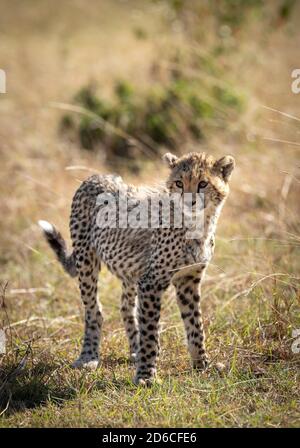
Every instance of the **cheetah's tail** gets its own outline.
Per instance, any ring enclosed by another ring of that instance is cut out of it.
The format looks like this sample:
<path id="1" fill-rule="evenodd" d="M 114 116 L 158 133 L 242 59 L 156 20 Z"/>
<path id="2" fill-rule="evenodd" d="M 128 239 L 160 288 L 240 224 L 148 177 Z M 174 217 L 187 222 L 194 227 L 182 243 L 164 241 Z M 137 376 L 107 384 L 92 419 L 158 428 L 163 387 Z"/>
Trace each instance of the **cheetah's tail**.
<path id="1" fill-rule="evenodd" d="M 42 229 L 45 237 L 48 243 L 52 249 L 55 253 L 58 259 L 67 273 L 72 277 L 76 277 L 77 275 L 75 260 L 72 252 L 69 256 L 67 253 L 67 249 L 65 241 L 60 233 L 53 225 L 48 222 L 43 220 L 39 220 L 38 223 Z"/>

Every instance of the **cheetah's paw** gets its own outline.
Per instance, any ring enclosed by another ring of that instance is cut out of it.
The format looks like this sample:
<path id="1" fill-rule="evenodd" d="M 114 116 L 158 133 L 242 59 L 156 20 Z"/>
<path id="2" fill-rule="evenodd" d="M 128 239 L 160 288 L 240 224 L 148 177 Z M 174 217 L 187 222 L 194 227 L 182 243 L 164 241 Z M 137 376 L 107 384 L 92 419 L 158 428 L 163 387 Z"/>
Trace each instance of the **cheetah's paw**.
<path id="1" fill-rule="evenodd" d="M 99 364 L 99 360 L 97 359 L 91 359 L 83 358 L 79 357 L 72 365 L 73 368 L 76 369 L 80 369 L 95 370 L 98 368 Z"/>
<path id="2" fill-rule="evenodd" d="M 133 381 L 136 386 L 151 387 L 153 385 L 155 378 L 153 377 L 143 378 L 145 377 L 135 377 Z"/>
<path id="3" fill-rule="evenodd" d="M 158 383 L 159 385 L 160 381 L 157 379 L 156 372 L 156 368 L 155 370 L 154 368 L 149 371 L 137 372 L 133 381 L 136 386 L 140 386 L 149 387 L 153 385 L 154 383 Z"/>
<path id="4" fill-rule="evenodd" d="M 208 371 L 208 370 L 213 372 L 214 371 L 220 374 L 224 372 L 226 368 L 226 367 L 223 363 L 219 362 L 213 362 L 206 358 L 207 359 L 193 361 L 193 368 L 199 371 Z"/>
<path id="5" fill-rule="evenodd" d="M 210 365 L 208 358 L 203 358 L 199 359 L 193 360 L 192 365 L 193 369 L 197 370 L 198 371 L 204 371 L 208 369 Z"/>

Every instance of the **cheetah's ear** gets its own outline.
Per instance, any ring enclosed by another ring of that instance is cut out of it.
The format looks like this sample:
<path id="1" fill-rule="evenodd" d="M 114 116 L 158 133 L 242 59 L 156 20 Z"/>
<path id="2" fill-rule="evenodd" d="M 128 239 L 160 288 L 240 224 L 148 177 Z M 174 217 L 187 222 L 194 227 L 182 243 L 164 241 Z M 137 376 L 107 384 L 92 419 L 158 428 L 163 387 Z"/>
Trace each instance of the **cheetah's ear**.
<path id="1" fill-rule="evenodd" d="M 235 159 L 231 156 L 227 155 L 216 161 L 214 165 L 214 169 L 218 172 L 226 182 L 228 182 L 231 176 L 231 174 L 235 166 Z"/>
<path id="2" fill-rule="evenodd" d="M 174 167 L 176 162 L 178 159 L 178 157 L 171 153 L 165 153 L 162 158 L 165 163 L 171 168 L 173 168 Z"/>

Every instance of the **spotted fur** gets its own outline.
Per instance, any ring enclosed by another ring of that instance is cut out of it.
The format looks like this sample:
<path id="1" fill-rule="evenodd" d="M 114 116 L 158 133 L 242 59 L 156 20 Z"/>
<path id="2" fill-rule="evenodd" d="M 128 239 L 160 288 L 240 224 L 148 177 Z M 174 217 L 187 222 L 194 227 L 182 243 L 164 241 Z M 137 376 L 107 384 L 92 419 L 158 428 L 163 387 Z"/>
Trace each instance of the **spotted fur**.
<path id="1" fill-rule="evenodd" d="M 188 345 L 193 367 L 203 369 L 207 367 L 208 359 L 205 349 L 204 334 L 200 304 L 200 287 L 207 266 L 213 254 L 216 225 L 222 207 L 229 192 L 228 182 L 234 166 L 234 160 L 230 155 L 218 160 L 203 153 L 191 153 L 179 158 L 169 153 L 163 156 L 171 171 L 164 187 L 156 189 L 144 189 L 125 185 L 120 177 L 94 175 L 82 183 L 73 198 L 70 221 L 70 229 L 73 246 L 72 254 L 67 255 L 65 242 L 59 232 L 50 224 L 44 221 L 40 222 L 47 240 L 66 270 L 72 275 L 77 275 L 82 299 L 85 309 L 85 326 L 84 339 L 81 354 L 73 366 L 80 367 L 97 368 L 99 361 L 99 348 L 103 318 L 101 307 L 97 294 L 98 276 L 102 261 L 122 282 L 121 312 L 129 342 L 131 358 L 136 360 L 135 384 L 145 384 L 151 382 L 156 374 L 156 365 L 159 352 L 159 323 L 162 294 L 171 283 L 175 286 L 177 301 L 185 327 Z M 132 202 L 155 195 L 188 192 L 196 195 L 199 191 L 200 181 L 204 191 L 204 229 L 201 238 L 187 239 L 187 229 L 174 227 L 150 229 L 122 228 L 111 229 L 99 227 L 97 219 L 102 212 L 96 197 L 101 193 L 108 193 L 116 196 L 121 189 Z"/>

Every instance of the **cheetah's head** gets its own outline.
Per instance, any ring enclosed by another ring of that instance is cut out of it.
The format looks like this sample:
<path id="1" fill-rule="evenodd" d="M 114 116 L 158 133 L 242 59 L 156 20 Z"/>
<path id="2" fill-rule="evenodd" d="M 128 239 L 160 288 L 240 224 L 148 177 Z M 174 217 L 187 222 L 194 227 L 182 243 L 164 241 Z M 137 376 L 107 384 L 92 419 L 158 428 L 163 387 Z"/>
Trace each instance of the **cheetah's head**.
<path id="1" fill-rule="evenodd" d="M 229 180 L 235 165 L 235 161 L 233 157 L 228 155 L 216 160 L 211 156 L 204 153 L 197 153 L 193 152 L 180 157 L 167 153 L 163 156 L 163 160 L 167 163 L 171 171 L 167 183 L 167 187 L 171 193 L 192 193 L 196 199 L 196 193 L 204 193 L 204 207 L 207 208 L 211 206 L 216 207 L 225 200 L 229 192 Z"/>

